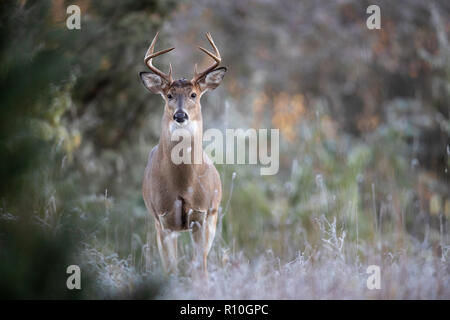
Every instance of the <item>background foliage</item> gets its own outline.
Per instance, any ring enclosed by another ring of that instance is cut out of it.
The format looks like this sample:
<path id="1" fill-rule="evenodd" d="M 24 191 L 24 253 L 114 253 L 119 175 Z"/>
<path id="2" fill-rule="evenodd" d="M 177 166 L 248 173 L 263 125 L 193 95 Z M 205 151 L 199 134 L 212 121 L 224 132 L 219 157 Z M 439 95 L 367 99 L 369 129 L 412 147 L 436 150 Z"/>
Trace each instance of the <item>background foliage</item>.
<path id="1" fill-rule="evenodd" d="M 191 76 L 195 62 L 205 65 L 209 62 L 194 46 L 205 43 L 204 32 L 211 31 L 229 71 L 221 87 L 202 99 L 205 128 L 280 128 L 280 172 L 274 176 L 260 176 L 258 166 L 219 165 L 224 192 L 220 230 L 210 257 L 212 285 L 209 297 L 248 298 L 354 298 L 449 298 L 449 241 L 450 193 L 449 183 L 450 147 L 450 5 L 444 1 L 375 1 L 381 8 L 382 30 L 367 30 L 365 9 L 374 1 L 195 1 L 74 1 L 82 10 L 81 30 L 68 30 L 65 25 L 67 1 L 5 1 L 0 2 L 0 103 L 0 296 L 5 298 L 204 297 L 189 275 L 190 235 L 181 235 L 180 279 L 186 287 L 176 287 L 174 278 L 161 280 L 153 223 L 145 209 L 140 189 L 148 152 L 158 142 L 163 103 L 160 97 L 150 95 L 142 86 L 137 74 L 144 69 L 143 56 L 155 31 L 160 30 L 159 47 L 176 46 L 176 50 L 156 63 L 165 69 L 171 61 L 177 78 Z M 365 291 L 364 267 L 370 263 L 384 266 L 386 280 L 380 293 Z M 65 268 L 70 264 L 83 265 L 83 291 L 67 291 Z M 273 288 L 267 296 L 261 288 Z"/>

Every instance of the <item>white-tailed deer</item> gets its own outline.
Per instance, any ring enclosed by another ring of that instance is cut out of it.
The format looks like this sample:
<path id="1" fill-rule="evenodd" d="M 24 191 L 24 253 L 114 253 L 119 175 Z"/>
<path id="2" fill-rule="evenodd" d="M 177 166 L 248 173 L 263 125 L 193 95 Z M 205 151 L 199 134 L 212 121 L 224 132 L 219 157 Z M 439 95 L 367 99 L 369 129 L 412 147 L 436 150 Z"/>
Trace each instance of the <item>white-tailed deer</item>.
<path id="1" fill-rule="evenodd" d="M 191 136 L 191 144 L 189 150 L 182 151 L 198 150 L 195 143 L 202 143 L 203 127 L 200 99 L 205 92 L 215 89 L 221 82 L 226 71 L 224 67 L 218 68 L 221 61 L 220 54 L 210 34 L 205 34 L 214 50 L 214 54 L 203 48 L 198 47 L 216 62 L 202 72 L 198 73 L 196 64 L 194 70 L 194 77 L 189 81 L 185 79 L 173 80 L 171 64 L 169 74 L 165 73 L 153 66 L 151 59 L 175 49 L 171 48 L 154 53 L 157 32 L 146 54 L 144 61 L 152 72 L 141 72 L 140 76 L 145 87 L 152 93 L 161 94 L 165 102 L 164 112 L 161 124 L 161 133 L 159 143 L 150 152 L 143 182 L 143 196 L 146 207 L 153 216 L 157 232 L 157 242 L 164 268 L 170 272 L 177 272 L 177 232 L 191 230 L 195 249 L 195 259 L 202 260 L 203 271 L 207 274 L 207 257 L 215 235 L 218 212 L 222 194 L 220 176 L 208 156 L 200 149 L 202 161 L 176 164 L 172 161 L 171 155 L 172 149 L 178 142 L 171 140 L 174 130 L 181 128 L 187 130 Z"/>

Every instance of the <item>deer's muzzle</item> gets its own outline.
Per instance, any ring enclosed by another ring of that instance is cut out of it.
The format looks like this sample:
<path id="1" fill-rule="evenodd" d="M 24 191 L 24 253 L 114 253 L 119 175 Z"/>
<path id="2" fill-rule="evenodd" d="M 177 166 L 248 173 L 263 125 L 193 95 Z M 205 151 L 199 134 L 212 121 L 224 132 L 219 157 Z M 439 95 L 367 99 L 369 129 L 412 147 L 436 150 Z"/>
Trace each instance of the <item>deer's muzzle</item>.
<path id="1" fill-rule="evenodd" d="M 186 120 L 188 120 L 188 114 L 183 111 L 178 111 L 174 114 L 173 118 L 176 122 L 181 123 L 185 121 Z"/>

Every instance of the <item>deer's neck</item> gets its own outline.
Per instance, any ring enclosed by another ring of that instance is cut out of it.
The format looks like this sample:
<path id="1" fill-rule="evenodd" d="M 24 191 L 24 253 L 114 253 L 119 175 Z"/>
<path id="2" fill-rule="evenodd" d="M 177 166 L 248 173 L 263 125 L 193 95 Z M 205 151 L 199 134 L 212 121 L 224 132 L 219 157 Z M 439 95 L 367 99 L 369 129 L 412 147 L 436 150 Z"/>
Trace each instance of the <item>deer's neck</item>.
<path id="1" fill-rule="evenodd" d="M 196 120 L 190 120 L 186 126 L 179 126 L 175 124 L 167 119 L 163 118 L 162 123 L 162 130 L 159 143 L 159 160 L 161 165 L 164 166 L 168 175 L 181 186 L 185 183 L 189 183 L 193 177 L 195 175 L 202 171 L 204 164 L 202 143 L 203 137 L 203 130 L 202 119 Z M 190 161 L 187 163 L 182 163 L 176 164 L 173 160 L 173 156 L 172 151 L 178 155 L 181 147 L 183 153 L 187 151 Z M 172 141 L 172 137 L 176 129 L 182 129 L 184 133 L 190 132 L 181 138 L 173 139 L 176 141 Z M 197 162 L 194 158 L 197 151 Z M 182 142 L 182 138 L 187 140 Z M 176 151 L 172 149 L 177 148 Z"/>

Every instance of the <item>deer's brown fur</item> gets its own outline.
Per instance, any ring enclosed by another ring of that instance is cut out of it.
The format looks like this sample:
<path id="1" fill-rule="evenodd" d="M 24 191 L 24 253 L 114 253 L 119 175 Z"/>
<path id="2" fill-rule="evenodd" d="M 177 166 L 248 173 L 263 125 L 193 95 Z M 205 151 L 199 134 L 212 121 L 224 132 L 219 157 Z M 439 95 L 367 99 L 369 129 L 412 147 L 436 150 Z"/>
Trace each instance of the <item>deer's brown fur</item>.
<path id="1" fill-rule="evenodd" d="M 173 81 L 171 73 L 166 74 L 154 67 L 151 62 L 152 58 L 162 53 L 171 51 L 167 49 L 153 54 L 156 36 L 147 52 L 145 61 L 153 73 L 141 73 L 141 77 L 146 88 L 152 92 L 161 94 L 165 101 L 164 113 L 161 123 L 161 133 L 158 145 L 151 150 L 145 171 L 143 183 L 143 196 L 146 207 L 153 215 L 157 232 L 157 242 L 164 267 L 171 272 L 175 272 L 177 268 L 177 232 L 191 230 L 195 249 L 195 257 L 202 260 L 203 271 L 207 272 L 207 256 L 212 244 L 215 234 L 218 213 L 222 195 L 220 176 L 208 156 L 200 149 L 202 161 L 188 164 L 175 164 L 171 158 L 172 149 L 178 142 L 171 139 L 173 130 L 180 127 L 187 129 L 191 136 L 191 150 L 201 147 L 203 135 L 203 125 L 200 101 L 202 94 L 217 87 L 224 76 L 226 68 L 216 68 L 220 59 L 220 55 L 209 34 L 207 36 L 216 53 L 215 55 L 208 53 L 216 62 L 214 66 L 201 73 L 195 72 L 194 78 L 190 81 L 183 79 Z M 176 112 L 183 112 L 187 115 L 188 119 L 180 124 L 174 117 Z M 192 161 L 194 154 L 192 150 Z"/>

